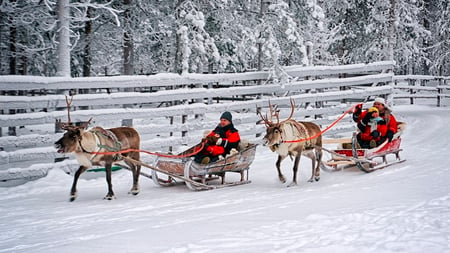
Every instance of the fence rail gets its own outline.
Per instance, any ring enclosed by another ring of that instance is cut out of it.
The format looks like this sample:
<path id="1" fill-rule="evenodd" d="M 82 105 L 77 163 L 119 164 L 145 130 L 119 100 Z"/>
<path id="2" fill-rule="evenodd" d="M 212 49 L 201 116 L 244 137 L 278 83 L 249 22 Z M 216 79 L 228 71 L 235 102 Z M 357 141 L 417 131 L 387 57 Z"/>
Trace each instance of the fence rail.
<path id="1" fill-rule="evenodd" d="M 410 104 L 414 104 L 417 99 L 436 99 L 436 106 L 441 107 L 446 99 L 450 98 L 450 77 L 440 76 L 412 75 L 398 75 L 393 77 L 393 81 L 394 93 L 392 97 L 395 99 L 409 99 Z"/>
<path id="2" fill-rule="evenodd" d="M 189 74 L 180 76 L 175 74 L 159 74 L 151 76 L 132 76 L 77 78 L 14 76 L 0 76 L 0 107 L 3 112 L 0 116 L 0 130 L 8 129 L 7 133 L 0 137 L 0 180 L 7 181 L 38 177 L 50 168 L 58 167 L 66 170 L 72 170 L 77 166 L 72 158 L 54 165 L 53 161 L 66 159 L 56 152 L 52 145 L 61 135 L 55 125 L 56 119 L 67 119 L 65 95 L 74 94 L 73 109 L 71 116 L 73 122 L 83 122 L 93 116 L 93 125 L 109 128 L 124 125 L 132 125 L 140 132 L 142 143 L 142 149 L 161 152 L 170 151 L 174 148 L 183 149 L 198 142 L 205 130 L 209 130 L 217 124 L 219 114 L 226 110 L 233 112 L 233 122 L 240 131 L 242 137 L 256 141 L 265 130 L 264 126 L 255 123 L 260 119 L 256 112 L 259 108 L 265 113 L 269 102 L 279 105 L 281 117 L 289 114 L 290 98 L 294 99 L 297 105 L 294 117 L 298 120 L 313 120 L 325 127 L 350 107 L 352 103 L 365 100 L 369 97 L 381 96 L 386 97 L 390 96 L 409 79 L 398 79 L 392 74 L 393 62 L 376 62 L 376 63 L 339 66 L 322 66 L 312 67 L 290 66 L 285 68 L 282 74 L 290 76 L 290 82 L 284 84 L 274 83 L 272 78 L 276 75 L 271 71 L 229 74 Z M 327 135 L 333 135 L 343 131 L 352 131 L 355 126 L 348 116 Z M 436 92 L 442 86 L 447 87 L 445 82 L 425 91 Z M 393 84 L 393 80 L 399 80 L 397 87 Z"/>

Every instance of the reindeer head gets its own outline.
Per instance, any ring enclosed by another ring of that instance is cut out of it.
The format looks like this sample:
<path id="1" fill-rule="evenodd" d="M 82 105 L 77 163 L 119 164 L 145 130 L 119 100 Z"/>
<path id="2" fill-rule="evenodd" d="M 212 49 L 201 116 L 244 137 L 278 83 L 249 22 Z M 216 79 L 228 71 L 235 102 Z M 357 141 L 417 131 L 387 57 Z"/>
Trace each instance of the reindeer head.
<path id="1" fill-rule="evenodd" d="M 276 106 L 272 106 L 269 100 L 270 120 L 267 116 L 262 116 L 261 112 L 258 112 L 264 123 L 266 127 L 266 134 L 263 138 L 263 142 L 265 146 L 269 146 L 272 151 L 275 151 L 283 141 L 282 134 L 283 129 L 282 127 L 284 123 L 290 120 L 294 112 L 295 104 L 293 100 L 290 100 L 291 106 L 291 112 L 288 118 L 280 122 L 279 117 L 279 111 Z M 272 120 L 273 116 L 275 116 L 277 121 L 275 124 Z"/>
<path id="2" fill-rule="evenodd" d="M 55 148 L 56 148 L 58 153 L 69 153 L 74 152 L 78 144 L 78 142 L 81 138 L 82 132 L 84 130 L 78 127 L 69 127 L 71 128 L 67 128 L 65 133 L 64 134 L 59 140 L 54 143 Z"/>

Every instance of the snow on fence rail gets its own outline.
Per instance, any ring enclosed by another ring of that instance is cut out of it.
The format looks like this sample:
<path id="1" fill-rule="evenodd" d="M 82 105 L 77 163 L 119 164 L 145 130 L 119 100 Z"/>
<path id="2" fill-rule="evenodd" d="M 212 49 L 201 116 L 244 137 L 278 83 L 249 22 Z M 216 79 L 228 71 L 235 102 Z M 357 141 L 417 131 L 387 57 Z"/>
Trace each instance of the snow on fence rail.
<path id="1" fill-rule="evenodd" d="M 0 76 L 0 107 L 3 112 L 0 116 L 0 128 L 14 134 L 14 136 L 0 136 L 0 180 L 8 181 L 26 178 L 40 177 L 55 165 L 49 165 L 55 160 L 64 160 L 53 148 L 53 144 L 61 135 L 54 123 L 58 119 L 66 120 L 67 116 L 65 94 L 74 94 L 71 116 L 72 122 L 83 122 L 93 117 L 93 125 L 108 128 L 123 125 L 131 125 L 139 131 L 142 141 L 142 149 L 163 152 L 185 148 L 199 141 L 204 131 L 212 129 L 218 123 L 218 115 L 226 110 L 233 111 L 233 121 L 243 137 L 255 141 L 264 131 L 264 127 L 255 123 L 260 119 L 256 112 L 259 108 L 266 113 L 269 100 L 281 108 L 280 116 L 285 116 L 289 113 L 290 99 L 294 99 L 298 107 L 294 115 L 297 120 L 313 120 L 325 127 L 351 106 L 351 102 L 362 101 L 371 96 L 386 96 L 392 93 L 392 72 L 393 62 L 376 62 L 376 63 L 339 66 L 328 66 L 308 67 L 292 66 L 284 68 L 285 74 L 290 75 L 291 81 L 281 85 L 272 81 L 272 71 L 225 74 L 195 74 L 179 75 L 166 73 L 149 76 L 92 77 L 76 78 L 16 76 Z M 340 130 L 354 127 L 348 117 L 345 121 L 327 134 L 336 133 Z M 72 170 L 77 166 L 72 159 L 60 163 L 55 167 Z"/>
<path id="2" fill-rule="evenodd" d="M 450 77 L 446 76 L 439 76 L 417 75 L 396 75 L 393 80 L 394 93 L 392 97 L 397 100 L 402 99 L 409 99 L 409 104 L 414 104 L 415 100 L 420 99 L 436 99 L 436 105 L 439 107 L 443 106 L 445 99 L 450 99 Z"/>

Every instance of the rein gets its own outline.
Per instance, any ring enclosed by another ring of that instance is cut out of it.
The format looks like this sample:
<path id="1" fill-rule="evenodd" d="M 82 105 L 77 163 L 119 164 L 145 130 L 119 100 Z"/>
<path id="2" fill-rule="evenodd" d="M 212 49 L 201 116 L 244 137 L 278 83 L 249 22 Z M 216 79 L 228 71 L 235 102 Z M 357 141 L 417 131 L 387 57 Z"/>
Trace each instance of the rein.
<path id="1" fill-rule="evenodd" d="M 290 140 L 282 141 L 282 143 L 293 143 L 302 142 L 314 139 L 318 137 L 323 134 L 329 130 L 340 121 L 359 104 L 356 104 L 354 105 L 346 111 L 337 119 L 325 129 L 318 133 L 313 136 L 307 138 L 295 140 Z"/>
<path id="2" fill-rule="evenodd" d="M 101 155 L 114 155 L 132 152 L 137 152 L 144 153 L 161 157 L 170 158 L 183 158 L 198 154 L 204 147 L 205 143 L 203 142 L 202 141 L 202 145 L 197 149 L 190 153 L 179 155 L 172 155 L 160 153 L 137 149 L 127 149 L 118 151 L 98 152 L 89 152 L 90 154 Z"/>

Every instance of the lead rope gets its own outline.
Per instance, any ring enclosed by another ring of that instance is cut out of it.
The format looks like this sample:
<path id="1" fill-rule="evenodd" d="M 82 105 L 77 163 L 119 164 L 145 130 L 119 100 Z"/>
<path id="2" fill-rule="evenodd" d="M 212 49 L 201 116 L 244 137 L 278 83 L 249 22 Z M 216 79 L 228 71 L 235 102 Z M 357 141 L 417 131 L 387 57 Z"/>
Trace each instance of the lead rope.
<path id="1" fill-rule="evenodd" d="M 145 150 L 133 149 L 129 149 L 117 151 L 105 152 L 90 152 L 91 154 L 100 155 L 113 155 L 126 153 L 133 152 L 139 152 L 157 156 L 161 157 L 170 158 L 180 158 L 189 157 L 198 154 L 204 147 L 205 144 L 206 143 L 202 142 L 200 147 L 192 152 L 190 153 L 179 155 L 171 155 L 154 152 L 147 151 Z"/>
<path id="2" fill-rule="evenodd" d="M 346 111 L 337 119 L 325 129 L 318 133 L 313 136 L 307 138 L 295 140 L 292 140 L 282 141 L 286 143 L 291 143 L 302 142 L 314 139 L 328 131 L 330 129 L 340 121 L 351 111 L 359 104 L 356 104 L 354 105 Z"/>

